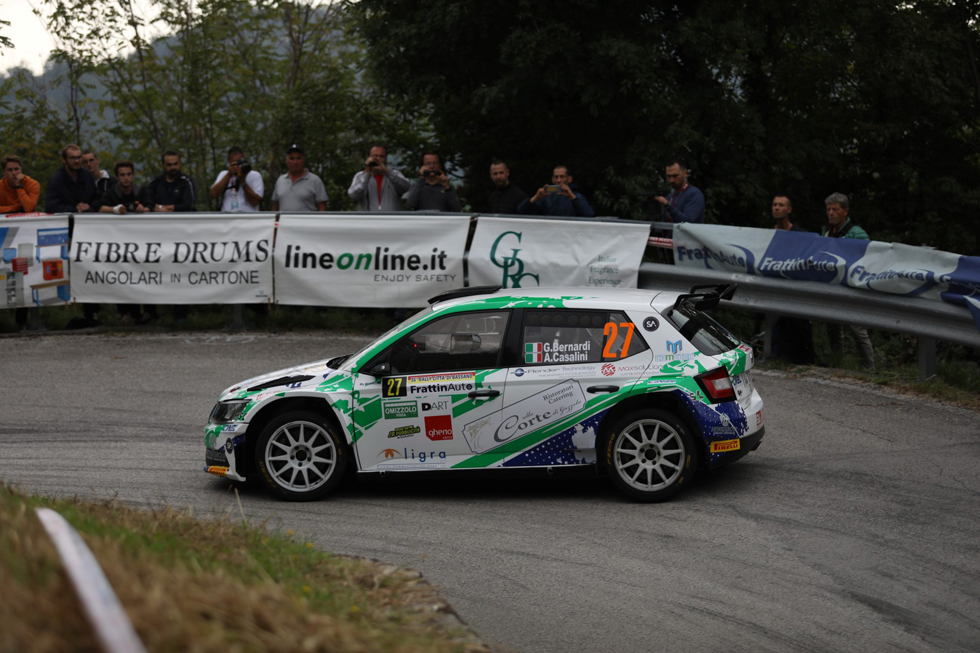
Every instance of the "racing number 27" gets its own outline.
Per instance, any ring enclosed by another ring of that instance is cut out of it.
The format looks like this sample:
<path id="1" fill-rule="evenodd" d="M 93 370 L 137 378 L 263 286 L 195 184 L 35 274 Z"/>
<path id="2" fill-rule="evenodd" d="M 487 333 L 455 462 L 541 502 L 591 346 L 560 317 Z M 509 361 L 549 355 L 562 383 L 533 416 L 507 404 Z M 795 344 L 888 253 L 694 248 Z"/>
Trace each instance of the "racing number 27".
<path id="1" fill-rule="evenodd" d="M 603 350 L 603 358 L 625 358 L 628 353 L 631 340 L 633 335 L 634 325 L 632 322 L 617 323 L 613 322 L 607 322 L 604 327 L 604 334 L 607 338 L 606 344 Z M 612 350 L 612 347 L 617 340 L 619 327 L 626 329 L 623 343 L 619 354 Z"/>
<path id="2" fill-rule="evenodd" d="M 383 379 L 383 397 L 391 397 L 406 396 L 406 389 L 404 383 L 404 377 L 390 377 Z"/>

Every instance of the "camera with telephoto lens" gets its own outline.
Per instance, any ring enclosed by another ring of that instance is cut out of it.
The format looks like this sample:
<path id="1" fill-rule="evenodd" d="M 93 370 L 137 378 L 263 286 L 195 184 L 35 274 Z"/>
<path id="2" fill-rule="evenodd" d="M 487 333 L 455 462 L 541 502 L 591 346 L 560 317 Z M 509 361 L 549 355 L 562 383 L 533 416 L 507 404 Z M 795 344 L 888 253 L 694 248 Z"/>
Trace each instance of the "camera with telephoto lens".
<path id="1" fill-rule="evenodd" d="M 440 171 L 436 170 L 425 170 L 423 174 L 428 177 L 429 176 L 438 176 L 441 174 Z"/>
<path id="2" fill-rule="evenodd" d="M 243 157 L 237 161 L 234 165 L 238 165 L 240 170 L 243 175 L 247 176 L 251 172 L 252 168 L 248 161 Z"/>
<path id="3" fill-rule="evenodd" d="M 372 168 L 380 166 L 378 162 L 374 160 L 372 160 L 367 163 L 367 167 L 368 167 Z"/>

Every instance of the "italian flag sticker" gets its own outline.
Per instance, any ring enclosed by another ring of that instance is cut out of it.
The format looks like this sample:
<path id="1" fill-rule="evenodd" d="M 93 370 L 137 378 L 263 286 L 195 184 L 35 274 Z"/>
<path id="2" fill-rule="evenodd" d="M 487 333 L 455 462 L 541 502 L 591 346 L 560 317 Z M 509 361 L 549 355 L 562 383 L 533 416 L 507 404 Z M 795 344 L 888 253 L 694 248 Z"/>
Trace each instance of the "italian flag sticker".
<path id="1" fill-rule="evenodd" d="M 539 363 L 543 361 L 543 352 L 542 343 L 525 343 L 525 363 Z"/>

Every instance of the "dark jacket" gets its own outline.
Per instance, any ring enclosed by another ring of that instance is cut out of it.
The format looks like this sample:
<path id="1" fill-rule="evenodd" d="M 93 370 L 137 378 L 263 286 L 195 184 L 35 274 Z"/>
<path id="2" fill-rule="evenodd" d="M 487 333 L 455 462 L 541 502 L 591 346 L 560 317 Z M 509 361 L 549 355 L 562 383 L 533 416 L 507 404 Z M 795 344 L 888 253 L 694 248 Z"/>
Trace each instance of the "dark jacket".
<path id="1" fill-rule="evenodd" d="M 135 184 L 131 186 L 132 193 L 127 196 L 122 194 L 122 187 L 117 183 L 106 191 L 102 199 L 103 206 L 115 207 L 120 204 L 126 206 L 127 211 L 131 212 L 135 210 L 134 202 L 138 202 L 144 206 L 146 206 L 145 188 L 142 188 Z"/>
<path id="2" fill-rule="evenodd" d="M 82 203 L 92 205 L 96 194 L 95 180 L 89 171 L 80 168 L 74 181 L 70 177 L 63 166 L 53 174 L 48 184 L 45 202 L 45 211 L 51 213 L 77 213 L 77 204 Z M 98 210 L 98 207 L 90 207 L 89 212 Z"/>
<path id="3" fill-rule="evenodd" d="M 489 202 L 490 212 L 498 214 L 516 214 L 518 207 L 529 195 L 511 182 L 505 188 L 496 190 L 490 195 Z"/>
<path id="4" fill-rule="evenodd" d="M 186 212 L 195 211 L 195 190 L 193 182 L 190 177 L 182 173 L 178 177 L 174 182 L 168 182 L 164 173 L 150 181 L 145 190 L 146 205 L 151 211 L 155 211 L 156 205 L 174 205 L 174 212 Z"/>
<path id="5" fill-rule="evenodd" d="M 105 197 L 108 191 L 118 183 L 116 178 L 110 175 L 95 180 L 96 192 L 92 204 L 92 211 L 98 211 L 105 203 Z"/>
<path id="6" fill-rule="evenodd" d="M 674 223 L 704 223 L 705 200 L 702 192 L 692 185 L 688 184 L 679 191 L 672 190 L 666 198 L 669 203 L 662 210 L 663 222 Z"/>
<path id="7" fill-rule="evenodd" d="M 573 184 L 570 188 L 577 198 L 573 200 L 562 194 L 549 194 L 536 202 L 532 203 L 529 198 L 524 200 L 517 208 L 517 213 L 521 214 L 575 217 L 595 217 L 595 213 L 584 196 Z"/>

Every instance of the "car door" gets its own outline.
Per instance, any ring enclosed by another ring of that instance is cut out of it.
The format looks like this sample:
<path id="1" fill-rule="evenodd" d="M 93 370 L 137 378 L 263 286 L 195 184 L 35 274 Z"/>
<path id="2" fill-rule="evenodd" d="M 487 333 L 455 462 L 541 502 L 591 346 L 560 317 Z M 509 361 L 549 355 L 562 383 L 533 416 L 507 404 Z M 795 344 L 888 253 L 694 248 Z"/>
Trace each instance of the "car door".
<path id="1" fill-rule="evenodd" d="M 506 381 L 505 400 L 495 438 L 506 457 L 503 466 L 544 466 L 594 463 L 596 429 L 609 408 L 627 395 L 630 389 L 646 372 L 652 361 L 652 354 L 631 320 L 621 311 L 560 309 L 524 310 L 520 333 L 520 364 L 509 367 Z"/>
<path id="2" fill-rule="evenodd" d="M 466 461 L 474 453 L 463 433 L 463 425 L 477 421 L 493 427 L 499 418 L 506 375 L 501 363 L 502 346 L 511 315 L 510 310 L 455 313 L 435 318 L 398 341 L 361 368 L 355 377 L 352 418 L 355 426 L 355 447 L 361 471 L 397 471 L 447 468 Z"/>

